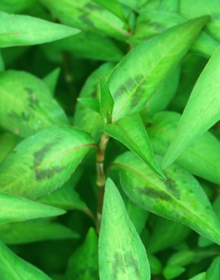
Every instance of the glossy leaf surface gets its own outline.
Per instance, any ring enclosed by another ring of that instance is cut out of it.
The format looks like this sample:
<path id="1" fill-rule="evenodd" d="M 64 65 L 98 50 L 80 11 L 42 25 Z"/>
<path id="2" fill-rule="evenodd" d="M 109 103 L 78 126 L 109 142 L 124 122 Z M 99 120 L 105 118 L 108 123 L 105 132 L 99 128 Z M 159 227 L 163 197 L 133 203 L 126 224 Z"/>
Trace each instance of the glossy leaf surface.
<path id="1" fill-rule="evenodd" d="M 0 47 L 20 46 L 27 45 L 41 44 L 44 43 L 49 42 L 67 37 L 76 34 L 80 32 L 80 30 L 59 24 L 52 23 L 41 19 L 28 16 L 24 15 L 18 15 L 8 14 L 4 12 L 0 11 Z"/>
<path id="2" fill-rule="evenodd" d="M 165 178 L 164 174 L 163 174 L 157 161 L 155 158 L 147 133 L 142 121 L 139 115 L 136 114 L 122 118 L 116 122 L 107 126 L 103 128 L 104 132 L 108 134 L 112 137 L 124 144 L 126 146 L 137 156 L 145 163 L 158 175 L 163 178 Z"/>
<path id="3" fill-rule="evenodd" d="M 97 280 L 98 278 L 98 240 L 97 235 L 94 229 L 90 227 L 90 229 L 83 244 L 76 250 L 70 258 L 68 264 L 66 275 L 66 280 L 70 280 L 74 279 L 81 280 Z"/>
<path id="4" fill-rule="evenodd" d="M 29 263 L 19 257 L 13 252 L 1 241 L 0 242 L 0 270 L 1 280 L 6 280 L 10 279 L 17 280 L 21 280 L 22 278 L 28 280 L 51 280 L 51 278 L 49 277 L 36 267 Z"/>
<path id="5" fill-rule="evenodd" d="M 68 124 L 68 120 L 63 110 L 60 106 L 52 97 L 47 86 L 40 80 L 36 77 L 28 73 L 19 71 L 9 70 L 11 71 L 1 72 L 0 75 L 0 123 L 1 126 L 22 137 L 26 137 L 46 127 L 56 124 Z"/>
<path id="6" fill-rule="evenodd" d="M 0 192 L 0 224 L 8 223 L 11 222 L 20 221 L 39 218 L 46 217 L 61 215 L 65 213 L 65 211 L 54 207 L 48 206 L 23 198 Z"/>
<path id="7" fill-rule="evenodd" d="M 176 165 L 173 165 L 165 170 L 167 181 L 162 180 L 155 176 L 153 172 L 135 156 L 128 151 L 117 158 L 114 162 L 112 167 L 118 169 L 120 173 L 122 186 L 125 192 L 132 201 L 144 209 L 152 212 L 156 214 L 187 225 L 202 235 L 210 239 L 219 244 L 220 242 L 220 224 L 205 193 L 202 188 L 194 177 L 184 170 Z"/>
<path id="8" fill-rule="evenodd" d="M 68 239 L 72 239 L 79 238 L 79 235 L 61 224 L 55 223 L 34 223 L 32 220 L 27 222 L 22 222 L 5 224 L 0 226 L 0 238 L 4 243 L 9 244 L 22 244 L 41 241 L 44 240 L 51 240 Z"/>
<path id="9" fill-rule="evenodd" d="M 104 202 L 103 215 L 101 228 L 99 242 L 99 266 L 100 280 L 117 279 L 125 280 L 130 279 L 136 280 L 143 279 L 150 280 L 150 273 L 148 261 L 145 249 L 133 225 L 128 216 L 122 199 L 116 187 L 112 181 L 109 178 L 107 181 Z"/>
<path id="10" fill-rule="evenodd" d="M 55 3 L 53 0 L 41 0 L 42 3 L 52 12 L 64 23 L 71 26 L 78 28 L 84 31 L 91 31 L 97 33 L 114 37 L 123 40 L 127 35 L 128 37 L 128 32 L 124 28 L 124 23 L 116 16 L 104 8 L 88 0 L 82 0 L 77 2 L 68 0 L 61 0 Z"/>
<path id="11" fill-rule="evenodd" d="M 34 199 L 44 196 L 53 191 L 64 184 L 89 150 L 94 146 L 93 140 L 88 133 L 72 127 L 66 126 L 51 126 L 29 137 L 23 141 L 17 146 L 9 157 L 4 161 L 0 167 L 0 190 L 12 194 Z"/>
<path id="12" fill-rule="evenodd" d="M 207 17 L 202 17 L 174 27 L 146 42 L 134 49 L 119 63 L 109 78 L 108 84 L 114 100 L 115 104 L 113 112 L 113 122 L 124 116 L 130 114 L 140 111 L 144 106 L 148 100 L 155 92 L 158 87 L 171 72 L 183 57 L 197 36 L 208 19 Z"/>
<path id="13" fill-rule="evenodd" d="M 220 49 L 219 47 L 210 60 L 200 76 L 193 90 L 177 129 L 175 136 L 165 156 L 163 163 L 163 167 L 165 168 L 168 166 L 178 158 L 194 141 L 212 126 L 220 119 L 220 113 L 219 109 L 220 101 L 220 82 L 219 78 L 220 68 Z"/>
<path id="14" fill-rule="evenodd" d="M 209 132 L 206 132 L 191 145 L 177 160 L 178 164 L 189 172 L 193 174 L 215 183 L 220 184 L 220 143 L 218 139 L 213 135 Z M 151 120 L 151 123 L 147 130 L 154 150 L 157 154 L 165 155 L 166 152 L 170 144 L 174 137 L 181 115 L 176 112 L 161 112 L 153 116 Z"/>

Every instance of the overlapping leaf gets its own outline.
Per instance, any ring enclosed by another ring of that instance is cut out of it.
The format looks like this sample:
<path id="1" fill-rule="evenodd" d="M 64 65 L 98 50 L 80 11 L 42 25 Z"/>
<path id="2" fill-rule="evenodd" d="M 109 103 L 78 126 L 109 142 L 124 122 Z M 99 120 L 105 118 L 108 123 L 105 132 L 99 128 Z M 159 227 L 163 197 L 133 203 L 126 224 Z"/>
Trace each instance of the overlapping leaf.
<path id="1" fill-rule="evenodd" d="M 55 95 L 55 91 L 57 84 L 60 73 L 61 68 L 57 68 L 55 69 L 47 75 L 44 77 L 43 81 L 46 83 L 50 90 L 52 96 L 53 96 Z"/>
<path id="2" fill-rule="evenodd" d="M 0 242 L 0 270 L 1 280 L 10 280 L 8 279 L 18 280 L 25 279 L 30 280 L 28 279 L 35 280 L 53 280 L 36 267 L 29 263 L 19 257 L 13 252 L 1 241 Z"/>
<path id="3" fill-rule="evenodd" d="M 9 193 L 34 199 L 44 196 L 53 191 L 64 184 L 89 150 L 95 146 L 93 140 L 88 133 L 72 127 L 66 126 L 51 126 L 29 137 L 20 143 L 6 160 L 0 165 L 0 190 Z"/>
<path id="4" fill-rule="evenodd" d="M 127 280 L 130 279 L 136 280 L 143 279 L 150 280 L 150 271 L 146 252 L 141 240 L 128 216 L 122 199 L 116 187 L 112 181 L 109 178 L 107 181 L 104 202 L 103 215 L 101 228 L 99 242 L 99 266 L 100 280 L 115 279 Z"/>
<path id="5" fill-rule="evenodd" d="M 188 279 L 189 280 L 206 280 L 206 273 L 204 272 L 202 273 L 201 273 L 197 275 L 192 278 Z"/>
<path id="6" fill-rule="evenodd" d="M 18 143 L 21 139 L 17 136 L 11 133 L 7 132 L 3 133 L 0 133 L 0 163 L 6 158 Z"/>
<path id="7" fill-rule="evenodd" d="M 212 126 L 220 119 L 220 112 L 219 108 L 220 104 L 220 82 L 219 78 L 220 68 L 220 48 L 214 53 L 214 54 L 203 71 L 194 88 L 191 95 L 183 114 L 181 119 L 175 136 L 165 156 L 163 163 L 163 167 L 165 168 L 168 166 L 178 158 L 194 141 Z"/>
<path id="8" fill-rule="evenodd" d="M 191 173 L 198 176 L 215 183 L 220 184 L 220 143 L 218 139 L 213 135 L 209 132 L 206 132 L 177 159 L 177 163 L 182 167 Z M 161 112 L 153 116 L 151 120 L 151 124 L 147 130 L 155 153 L 163 155 L 165 154 L 171 142 L 174 137 L 177 126 L 181 116 L 180 114 L 174 112 L 170 112 Z"/>
<path id="9" fill-rule="evenodd" d="M 152 212 L 156 214 L 187 225 L 202 235 L 212 240 L 216 243 L 220 244 L 220 224 L 218 219 L 213 211 L 210 203 L 206 195 L 196 179 L 187 172 L 176 165 L 173 165 L 165 170 L 167 181 L 162 180 L 155 176 L 153 172 L 135 156 L 128 151 L 117 158 L 114 162 L 112 168 L 117 168 L 120 172 L 122 186 L 125 192 L 133 202 L 137 204 L 144 209 Z"/>
<path id="10" fill-rule="evenodd" d="M 116 16 L 104 8 L 89 0 L 74 1 L 66 0 L 61 0 L 55 3 L 53 0 L 41 0 L 42 4 L 43 4 L 52 12 L 64 23 L 71 26 L 76 27 L 85 31 L 91 31 L 97 33 L 114 37 L 122 40 L 129 36 L 128 32 L 124 28 L 124 22 Z"/>
<path id="11" fill-rule="evenodd" d="M 20 15 L 8 14 L 4 12 L 0 11 L 0 47 L 21 46 L 25 45 L 29 45 L 40 44 L 53 41 L 67 37 L 76 34 L 80 32 L 80 30 L 59 24 L 52 23 L 41 19 L 28 16 L 24 15 Z"/>
<path id="12" fill-rule="evenodd" d="M 68 120 L 63 110 L 57 102 L 52 97 L 47 86 L 40 80 L 36 77 L 28 73 L 11 70 L 0 73 L 0 125 L 5 128 L 22 137 L 26 137 L 36 132 L 41 129 L 54 124 L 67 124 Z"/>
<path id="13" fill-rule="evenodd" d="M 0 224 L 8 223 L 10 222 L 21 221 L 38 218 L 55 216 L 64 214 L 66 212 L 65 211 L 54 207 L 48 206 L 19 197 L 11 195 L 6 193 L 0 192 Z"/>
<path id="14" fill-rule="evenodd" d="M 182 59 L 208 19 L 207 17 L 202 17 L 177 26 L 170 29 L 148 41 L 133 50 L 119 63 L 110 76 L 108 82 L 109 88 L 115 102 L 113 113 L 113 122 L 124 116 L 141 110 L 149 99 L 155 92 L 158 87 L 171 72 L 179 61 Z"/>
<path id="15" fill-rule="evenodd" d="M 66 273 L 66 279 L 69 280 L 75 279 L 80 280 L 97 280 L 98 278 L 98 239 L 95 231 L 92 227 L 88 233 L 84 242 L 82 246 L 76 250 L 70 258 L 68 264 L 67 270 Z"/>
<path id="16" fill-rule="evenodd" d="M 165 179 L 166 178 L 163 173 L 155 157 L 145 128 L 141 119 L 139 115 L 135 114 L 134 115 L 128 116 L 120 119 L 116 122 L 108 125 L 103 128 L 104 132 L 108 134 L 112 137 L 119 141 L 129 148 L 132 152 L 147 164 L 156 174 Z"/>

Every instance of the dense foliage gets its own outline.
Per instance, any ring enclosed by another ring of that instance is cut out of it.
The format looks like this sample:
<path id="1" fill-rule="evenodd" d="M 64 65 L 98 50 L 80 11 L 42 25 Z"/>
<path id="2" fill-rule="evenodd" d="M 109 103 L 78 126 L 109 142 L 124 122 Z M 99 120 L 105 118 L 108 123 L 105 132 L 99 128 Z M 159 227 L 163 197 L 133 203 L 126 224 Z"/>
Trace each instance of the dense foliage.
<path id="1" fill-rule="evenodd" d="M 151 280 L 220 280 L 220 125 L 220 0 L 56 0 L 0 0 L 0 280 L 7 280 Z"/>

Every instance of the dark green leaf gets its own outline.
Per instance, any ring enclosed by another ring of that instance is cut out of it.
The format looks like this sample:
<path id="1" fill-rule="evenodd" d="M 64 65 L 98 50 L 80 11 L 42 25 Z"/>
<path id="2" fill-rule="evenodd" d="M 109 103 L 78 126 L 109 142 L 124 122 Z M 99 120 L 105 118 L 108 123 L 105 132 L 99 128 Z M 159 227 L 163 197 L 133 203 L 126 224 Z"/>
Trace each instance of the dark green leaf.
<path id="1" fill-rule="evenodd" d="M 10 70 L 12 71 L 0 72 L 0 102 L 1 106 L 0 115 L 0 125 L 5 128 L 22 137 L 26 137 L 48 126 L 55 124 L 67 124 L 68 120 L 63 110 L 59 105 L 52 97 L 47 86 L 40 80 L 34 76 L 28 73 Z"/>
<path id="2" fill-rule="evenodd" d="M 41 19 L 23 15 L 19 15 L 9 14 L 0 11 L 0 47 L 21 46 L 25 45 L 29 45 L 40 44 L 53 41 L 60 39 L 79 33 L 80 31 L 76 29 L 66 26 L 49 22 Z"/>
<path id="3" fill-rule="evenodd" d="M 156 176 L 146 165 L 130 152 L 126 152 L 118 157 L 113 163 L 112 168 L 117 168 L 120 172 L 122 186 L 125 192 L 132 201 L 144 209 L 152 212 L 156 214 L 187 225 L 202 235 L 212 240 L 216 243 L 220 244 L 220 224 L 203 189 L 192 175 L 176 165 L 173 165 L 165 170 L 167 181 L 162 180 Z"/>
<path id="4" fill-rule="evenodd" d="M 0 10 L 5 12 L 12 13 L 18 13 L 32 6 L 35 2 L 35 0 L 1 0 L 0 3 Z"/>
<path id="5" fill-rule="evenodd" d="M 193 174 L 215 183 L 220 184 L 220 142 L 210 132 L 206 132 L 180 156 L 177 160 L 178 164 L 189 172 Z M 173 112 L 160 112 L 152 117 L 150 126 L 147 130 L 155 153 L 163 155 L 165 154 L 171 142 L 174 137 L 181 115 L 177 113 Z"/>
<path id="6" fill-rule="evenodd" d="M 0 193 L 0 224 L 2 224 L 10 222 L 20 221 L 39 218 L 46 217 L 61 215 L 65 213 L 65 211 L 54 207 L 48 206 L 19 197 L 8 194 L 1 192 Z"/>
<path id="7" fill-rule="evenodd" d="M 177 26 L 170 29 L 157 36 L 134 49 L 121 61 L 109 77 L 108 85 L 111 93 L 112 93 L 115 104 L 113 112 L 113 122 L 124 116 L 141 110 L 149 99 L 155 92 L 158 87 L 169 75 L 177 64 L 183 57 L 197 36 L 208 19 L 207 17 L 202 17 Z"/>
<path id="8" fill-rule="evenodd" d="M 104 78 L 102 76 L 100 79 L 100 113 L 102 120 L 104 124 L 108 124 L 111 123 L 112 117 L 113 108 L 114 104 L 114 101 L 110 92 L 107 84 Z"/>
<path id="9" fill-rule="evenodd" d="M 0 190 L 6 192 L 16 195 L 23 196 L 28 198 L 35 199 L 44 196 L 62 186 L 82 160 L 86 154 L 95 144 L 89 134 L 81 130 L 67 126 L 52 126 L 37 133 L 21 142 L 14 150 L 10 156 L 0 165 Z"/>
<path id="10" fill-rule="evenodd" d="M 169 265 L 165 267 L 163 271 L 164 278 L 168 280 L 173 279 L 177 277 L 182 274 L 185 270 L 185 268 L 181 266 L 173 265 Z"/>
<path id="11" fill-rule="evenodd" d="M 118 62 L 123 56 L 122 52 L 114 42 L 112 39 L 89 32 L 83 32 L 73 36 L 60 40 L 48 45 L 53 48 L 59 50 L 64 50 L 74 54 L 74 55 L 85 58 L 93 59 L 97 60 Z"/>
<path id="12" fill-rule="evenodd" d="M 77 98 L 77 101 L 81 103 L 81 104 L 87 108 L 88 108 L 99 114 L 100 112 L 100 108 L 98 99 L 88 98 Z"/>
<path id="13" fill-rule="evenodd" d="M 148 255 L 149 262 L 150 266 L 151 274 L 154 274 L 152 275 L 156 274 L 156 275 L 161 273 L 162 267 L 162 265 L 160 261 L 156 257 L 152 255 Z"/>
<path id="14" fill-rule="evenodd" d="M 50 92 L 52 95 L 53 96 L 55 95 L 55 91 L 57 84 L 60 73 L 61 68 L 57 68 L 55 69 L 46 76 L 44 77 L 43 81 L 46 83 L 50 90 Z"/>
<path id="15" fill-rule="evenodd" d="M 220 113 L 219 109 L 220 101 L 220 97 L 219 93 L 220 87 L 219 79 L 220 67 L 220 49 L 219 47 L 210 60 L 200 76 L 193 90 L 177 129 L 175 136 L 165 156 L 163 163 L 164 169 L 177 159 L 193 142 L 213 125 L 220 119 Z"/>
<path id="16" fill-rule="evenodd" d="M 0 242 L 0 270 L 1 280 L 10 280 L 8 279 L 19 280 L 23 279 L 30 280 L 28 279 L 35 280 L 53 280 L 36 267 L 29 263 L 19 257 L 7 247 L 6 246 L 1 240 Z"/>
<path id="17" fill-rule="evenodd" d="M 5 70 L 5 66 L 3 58 L 1 52 L 0 53 L 0 71 L 4 71 Z"/>
<path id="18" fill-rule="evenodd" d="M 124 28 L 124 22 L 122 21 L 116 16 L 107 10 L 97 4 L 93 3 L 89 0 L 73 1 L 65 0 L 61 0 L 55 3 L 53 0 L 40 0 L 47 8 L 59 18 L 62 22 L 66 24 L 83 30 L 84 31 L 90 31 L 105 35 L 111 36 L 119 39 L 124 40 L 128 36 L 128 32 Z"/>
<path id="19" fill-rule="evenodd" d="M 0 238 L 4 243 L 9 244 L 21 244 L 35 242 L 45 240 L 69 239 L 79 238 L 79 235 L 66 227 L 60 224 L 56 223 L 34 223 L 33 221 L 27 222 L 10 223 L 8 224 L 0 225 Z"/>
<path id="20" fill-rule="evenodd" d="M 166 178 L 163 173 L 154 155 L 147 133 L 140 116 L 135 114 L 135 115 L 128 116 L 120 119 L 116 122 L 108 125 L 103 128 L 104 132 L 108 134 L 112 137 L 124 144 L 126 146 L 137 156 L 153 170 L 156 174 L 165 179 Z"/>
<path id="21" fill-rule="evenodd" d="M 74 279 L 81 280 L 97 280 L 98 278 L 98 239 L 95 231 L 92 227 L 88 233 L 84 242 L 83 245 L 76 250 L 70 258 L 68 264 L 66 275 L 66 280 L 70 280 Z"/>
<path id="22" fill-rule="evenodd" d="M 150 280 L 150 271 L 145 249 L 133 225 L 128 216 L 122 199 L 116 187 L 112 181 L 109 178 L 107 181 L 104 200 L 103 214 L 100 234 L 99 243 L 99 266 L 100 280 L 111 279 L 116 279 L 125 280 L 129 279 L 138 280 L 143 279 Z"/>

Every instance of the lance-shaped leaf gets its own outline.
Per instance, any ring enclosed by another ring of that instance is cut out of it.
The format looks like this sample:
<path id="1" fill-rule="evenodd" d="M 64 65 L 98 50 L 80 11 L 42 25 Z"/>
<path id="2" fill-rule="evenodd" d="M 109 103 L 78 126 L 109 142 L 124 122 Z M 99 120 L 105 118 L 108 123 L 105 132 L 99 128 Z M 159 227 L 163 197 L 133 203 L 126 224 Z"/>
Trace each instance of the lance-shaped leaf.
<path id="1" fill-rule="evenodd" d="M 104 200 L 103 213 L 100 235 L 99 242 L 99 266 L 100 280 L 115 279 L 127 280 L 130 279 L 136 280 L 143 279 L 150 280 L 150 269 L 145 249 L 133 225 L 128 216 L 122 199 L 119 192 L 110 178 L 107 181 Z"/>
<path id="2" fill-rule="evenodd" d="M 91 228 L 88 233 L 84 242 L 81 247 L 78 248 L 69 259 L 68 265 L 66 273 L 66 280 L 70 280 L 74 279 L 81 280 L 97 280 L 98 278 L 98 240 L 97 235 L 94 229 L 92 228 Z"/>
<path id="3" fill-rule="evenodd" d="M 106 35 L 114 37 L 118 39 L 123 40 L 129 35 L 127 30 L 124 29 L 124 22 L 116 16 L 109 11 L 95 3 L 93 3 L 89 0 L 74 1 L 66 0 L 61 0 L 55 3 L 53 0 L 40 0 L 42 4 L 43 4 L 64 23 L 71 26 L 81 29 L 84 31 L 91 31 L 102 35 Z"/>
<path id="4" fill-rule="evenodd" d="M 56 223 L 36 223 L 32 221 L 22 222 L 12 223 L 0 225 L 0 238 L 4 243 L 9 244 L 23 244 L 47 240 L 72 239 L 79 238 L 79 235 L 68 228 L 60 224 Z"/>
<path id="5" fill-rule="evenodd" d="M 39 203 L 28 200 L 24 198 L 11 195 L 6 193 L 0 192 L 0 224 L 2 224 L 10 222 L 20 221 L 39 218 L 46 217 L 61 215 L 65 213 L 65 211 L 54 207 L 49 206 Z"/>
<path id="6" fill-rule="evenodd" d="M 95 145 L 92 138 L 88 133 L 72 127 L 66 126 L 51 126 L 27 138 L 18 145 L 7 159 L 0 165 L 0 190 L 6 192 L 16 195 L 23 196 L 28 198 L 35 199 L 46 195 L 64 184 L 89 150 Z"/>
<path id="7" fill-rule="evenodd" d="M 112 167 L 119 169 L 120 173 L 122 186 L 125 192 L 132 201 L 144 209 L 164 217 L 187 225 L 200 234 L 214 241 L 215 243 L 220 244 L 220 224 L 205 193 L 202 188 L 194 177 L 183 169 L 176 165 L 171 166 L 164 171 L 168 181 L 160 180 L 146 165 L 130 152 L 126 152 L 117 158 L 114 162 Z"/>
<path id="8" fill-rule="evenodd" d="M 207 271 L 207 277 L 206 275 L 207 280 L 219 280 L 220 278 L 220 257 L 218 257 L 220 256 L 216 257 Z"/>
<path id="9" fill-rule="evenodd" d="M 112 93 L 115 104 L 113 112 L 113 122 L 126 115 L 139 111 L 143 108 L 147 101 L 155 92 L 158 87 L 171 72 L 178 63 L 183 57 L 197 36 L 208 19 L 207 17 L 202 17 L 174 27 L 146 42 L 134 49 L 120 62 L 110 76 L 108 83 L 111 94 Z"/>
<path id="10" fill-rule="evenodd" d="M 68 124 L 68 119 L 60 105 L 53 99 L 49 90 L 45 83 L 28 73 L 11 70 L 12 71 L 0 72 L 0 125 L 5 128 L 22 137 L 26 137 L 48 126 L 55 124 Z"/>
<path id="11" fill-rule="evenodd" d="M 52 23 L 41 19 L 28 16 L 24 15 L 20 15 L 8 14 L 4 12 L 0 11 L 0 47 L 21 46 L 25 45 L 29 45 L 40 44 L 53 41 L 67 37 L 76 34 L 80 32 L 80 30 L 59 24 Z"/>
<path id="12" fill-rule="evenodd" d="M 188 279 L 189 280 L 206 280 L 206 273 L 204 272 L 202 273 L 201 273 L 197 275 L 192 278 Z"/>
<path id="13" fill-rule="evenodd" d="M 98 99 L 90 98 L 77 98 L 77 101 L 81 103 L 81 104 L 87 108 L 88 108 L 99 114 L 100 112 L 99 100 Z"/>
<path id="14" fill-rule="evenodd" d="M 154 155 L 146 130 L 142 121 L 139 115 L 136 114 L 122 118 L 116 122 L 108 125 L 103 128 L 104 132 L 108 134 L 112 137 L 124 144 L 126 146 L 137 156 L 153 170 L 156 174 L 165 179 L 166 178 L 161 169 Z"/>
<path id="15" fill-rule="evenodd" d="M 220 104 L 220 82 L 219 78 L 220 70 L 220 46 L 210 60 L 200 76 L 193 90 L 189 100 L 183 114 L 181 119 L 175 136 L 165 156 L 163 163 L 163 167 L 165 168 L 168 166 L 178 158 L 194 141 L 212 126 L 220 119 L 220 112 L 219 108 Z"/>
<path id="16" fill-rule="evenodd" d="M 1 280 L 6 280 L 11 279 L 16 280 L 27 279 L 36 280 L 53 280 L 49 277 L 36 267 L 29 263 L 19 257 L 13 252 L 1 241 L 0 242 L 0 270 Z"/>
<path id="17" fill-rule="evenodd" d="M 112 117 L 113 108 L 114 104 L 114 100 L 113 99 L 111 93 L 105 80 L 102 76 L 100 79 L 100 113 L 103 123 L 106 124 L 111 123 Z"/>
<path id="18" fill-rule="evenodd" d="M 163 274 L 166 280 L 170 280 L 175 278 L 182 274 L 185 270 L 185 268 L 181 266 L 177 265 L 169 265 L 165 267 L 163 271 Z"/>
<path id="19" fill-rule="evenodd" d="M 210 132 L 206 132 L 191 145 L 177 160 L 178 164 L 189 172 L 195 175 L 203 178 L 217 184 L 220 184 L 220 143 L 218 139 L 212 134 Z M 170 144 L 174 137 L 181 115 L 175 112 L 165 112 L 161 112 L 152 116 L 151 123 L 147 130 L 150 139 L 154 150 L 157 154 L 165 155 L 166 152 Z"/>
<path id="20" fill-rule="evenodd" d="M 55 91 L 57 84 L 60 73 L 61 68 L 57 68 L 55 69 L 43 78 L 43 81 L 46 83 L 50 90 L 51 95 L 53 96 L 55 95 Z"/>

